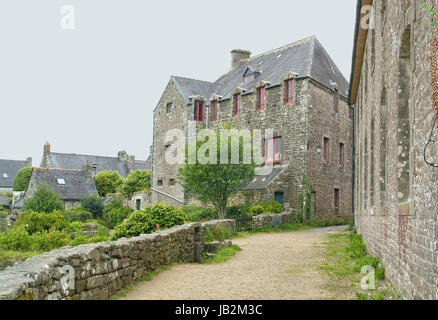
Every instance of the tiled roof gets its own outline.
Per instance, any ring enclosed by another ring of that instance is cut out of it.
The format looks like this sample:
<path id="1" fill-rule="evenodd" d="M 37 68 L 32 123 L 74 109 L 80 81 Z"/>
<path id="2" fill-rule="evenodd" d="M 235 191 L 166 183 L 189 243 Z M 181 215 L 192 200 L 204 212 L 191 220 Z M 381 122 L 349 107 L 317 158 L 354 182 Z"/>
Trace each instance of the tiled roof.
<path id="1" fill-rule="evenodd" d="M 304 78 L 309 77 L 328 88 L 332 90 L 332 85 L 335 81 L 338 86 L 340 95 L 348 98 L 348 82 L 328 54 L 316 37 L 312 36 L 285 46 L 253 57 L 238 64 L 231 70 L 222 76 L 216 82 L 209 82 L 173 76 L 172 79 L 187 102 L 191 96 L 200 95 L 208 100 L 214 94 L 220 95 L 224 99 L 230 98 L 234 90 L 238 87 L 245 89 L 248 92 L 252 92 L 257 82 L 262 81 L 270 82 L 270 86 L 280 85 L 283 77 L 289 72 L 293 72 L 298 74 L 298 78 Z M 243 83 L 243 75 L 248 67 L 259 71 L 260 75 L 253 80 L 248 82 Z"/>
<path id="2" fill-rule="evenodd" d="M 80 200 L 86 197 L 97 193 L 96 187 L 92 177 L 87 175 L 84 171 L 76 170 L 56 169 L 38 168 L 34 168 L 32 175 L 35 179 L 37 185 L 45 183 L 57 192 L 62 200 Z M 63 184 L 59 183 L 59 179 L 62 179 Z"/>
<path id="3" fill-rule="evenodd" d="M 26 167 L 26 161 L 10 160 L 1 160 L 0 158 L 0 187 L 11 188 L 12 188 L 15 177 L 18 171 L 23 168 Z"/>

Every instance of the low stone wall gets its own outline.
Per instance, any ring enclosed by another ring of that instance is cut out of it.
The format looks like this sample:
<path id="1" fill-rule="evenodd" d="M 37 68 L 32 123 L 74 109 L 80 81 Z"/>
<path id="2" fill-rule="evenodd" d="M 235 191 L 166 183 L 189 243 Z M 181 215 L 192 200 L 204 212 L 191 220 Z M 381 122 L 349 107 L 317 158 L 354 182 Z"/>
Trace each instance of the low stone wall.
<path id="1" fill-rule="evenodd" d="M 254 216 L 252 220 L 253 225 L 253 229 L 257 229 L 268 228 L 274 226 L 280 226 L 283 224 L 288 223 L 294 221 L 296 217 L 296 213 L 283 213 L 279 214 L 275 214 L 269 215 L 261 214 L 263 215 Z"/>

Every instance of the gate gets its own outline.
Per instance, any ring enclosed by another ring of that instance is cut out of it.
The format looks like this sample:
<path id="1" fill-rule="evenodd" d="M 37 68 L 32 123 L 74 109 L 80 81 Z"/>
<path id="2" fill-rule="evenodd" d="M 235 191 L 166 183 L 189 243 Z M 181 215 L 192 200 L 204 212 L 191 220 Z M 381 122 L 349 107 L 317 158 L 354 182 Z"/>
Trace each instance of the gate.
<path id="1" fill-rule="evenodd" d="M 252 217 L 232 217 L 229 219 L 234 219 L 235 221 L 235 226 L 236 232 L 249 231 L 251 231 L 253 228 L 253 223 Z"/>

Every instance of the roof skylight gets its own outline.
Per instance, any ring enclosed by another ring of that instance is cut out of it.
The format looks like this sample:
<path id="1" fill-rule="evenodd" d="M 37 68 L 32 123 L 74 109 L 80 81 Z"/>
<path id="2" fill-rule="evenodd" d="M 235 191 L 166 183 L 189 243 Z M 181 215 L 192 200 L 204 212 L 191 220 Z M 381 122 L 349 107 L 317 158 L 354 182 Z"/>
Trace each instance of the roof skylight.
<path id="1" fill-rule="evenodd" d="M 8 174 L 7 173 L 3 173 L 3 177 L 6 178 L 8 178 Z"/>
<path id="2" fill-rule="evenodd" d="M 65 179 L 59 178 L 61 179 L 57 179 L 58 184 L 61 185 L 65 185 L 66 183 L 65 184 Z"/>

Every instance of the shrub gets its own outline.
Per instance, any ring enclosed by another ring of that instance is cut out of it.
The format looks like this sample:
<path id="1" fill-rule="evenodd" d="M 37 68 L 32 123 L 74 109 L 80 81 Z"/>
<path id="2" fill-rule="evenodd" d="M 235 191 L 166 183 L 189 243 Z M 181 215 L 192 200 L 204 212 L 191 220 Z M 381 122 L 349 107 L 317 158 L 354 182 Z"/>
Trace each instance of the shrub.
<path id="1" fill-rule="evenodd" d="M 49 213 L 57 210 L 64 211 L 64 203 L 59 197 L 57 193 L 46 184 L 41 184 L 36 187 L 35 192 L 31 198 L 25 200 L 24 203 L 23 210 L 32 210 L 36 212 L 44 212 Z"/>
<path id="2" fill-rule="evenodd" d="M 184 206 L 180 208 L 185 212 L 187 219 L 187 221 L 192 222 L 198 222 L 202 220 L 214 220 L 219 218 L 219 216 L 215 208 L 206 208 L 198 206 L 188 205 Z"/>
<path id="3" fill-rule="evenodd" d="M 237 206 L 227 207 L 227 217 L 232 217 L 230 218 L 242 216 L 247 216 L 249 215 L 250 205 L 241 205 Z"/>
<path id="4" fill-rule="evenodd" d="M 250 215 L 255 216 L 259 215 L 264 213 L 264 209 L 262 205 L 255 205 L 251 207 L 250 206 L 250 211 L 249 209 Z"/>
<path id="5" fill-rule="evenodd" d="M 68 223 L 61 211 L 55 211 L 51 213 L 28 211 L 21 214 L 15 224 L 13 229 L 17 227 L 23 226 L 28 233 L 32 235 L 37 232 L 47 231 L 51 229 L 59 230 L 63 230 L 68 227 Z"/>
<path id="6" fill-rule="evenodd" d="M 34 250 L 47 251 L 63 247 L 63 246 L 67 245 L 70 240 L 70 238 L 68 234 L 65 230 L 63 231 L 52 229 L 53 230 L 38 232 L 32 235 L 32 247 Z"/>
<path id="7" fill-rule="evenodd" d="M 77 221 L 82 222 L 86 222 L 89 220 L 93 219 L 93 215 L 92 214 L 81 207 L 71 207 L 64 212 L 64 214 L 66 218 L 69 222 L 73 222 Z"/>
<path id="8" fill-rule="evenodd" d="M 17 173 L 14 179 L 13 186 L 13 191 L 26 191 L 28 186 L 29 182 L 33 169 L 32 167 L 26 167 L 21 169 L 17 172 Z"/>
<path id="9" fill-rule="evenodd" d="M 127 177 L 123 182 L 121 186 L 121 191 L 124 196 L 130 199 L 135 192 L 145 190 L 150 188 L 151 170 L 138 170 L 130 173 Z"/>
<path id="10" fill-rule="evenodd" d="M 223 227 L 219 224 L 214 226 L 210 228 L 206 228 L 204 232 L 203 238 L 204 242 L 211 242 L 216 240 L 219 241 L 223 241 L 230 238 L 236 234 L 232 231 L 227 228 Z"/>
<path id="11" fill-rule="evenodd" d="M 270 201 L 268 202 L 263 202 L 259 204 L 264 208 L 264 213 L 269 214 L 278 214 L 283 212 L 283 208 L 282 204 L 276 201 Z"/>
<path id="12" fill-rule="evenodd" d="M 124 207 L 124 203 L 123 198 L 120 194 L 114 194 L 116 195 L 112 195 L 112 200 L 104 206 L 104 213 L 110 212 L 114 209 L 118 208 L 122 208 Z"/>
<path id="13" fill-rule="evenodd" d="M 109 194 L 117 192 L 121 185 L 123 181 L 123 179 L 118 172 L 106 171 L 102 171 L 93 177 L 97 190 L 100 196 L 104 197 Z"/>
<path id="14" fill-rule="evenodd" d="M 4 218 L 8 216 L 8 214 L 9 214 L 7 210 L 6 210 L 1 207 L 0 208 L 0 218 Z"/>
<path id="15" fill-rule="evenodd" d="M 91 212 L 94 218 L 98 218 L 102 217 L 103 214 L 104 204 L 102 199 L 96 195 L 92 195 L 81 200 L 81 206 L 87 211 Z"/>
<path id="16" fill-rule="evenodd" d="M 184 211 L 179 208 L 163 203 L 156 203 L 156 204 L 134 212 L 114 229 L 113 239 L 118 239 L 122 237 L 132 237 L 152 232 L 157 229 L 157 223 L 161 229 L 169 228 L 178 225 L 183 224 L 186 218 Z"/>
<path id="17" fill-rule="evenodd" d="M 8 234 L 0 233 L 0 248 L 4 250 L 25 251 L 30 249 L 34 240 L 32 238 L 26 230 L 24 226 L 15 226 L 14 228 L 10 229 Z"/>
<path id="18" fill-rule="evenodd" d="M 103 217 L 104 221 L 105 221 L 113 228 L 114 228 L 118 225 L 124 220 L 134 211 L 132 208 L 128 207 L 116 207 L 111 209 L 111 211 L 109 211 L 105 210 Z"/>

